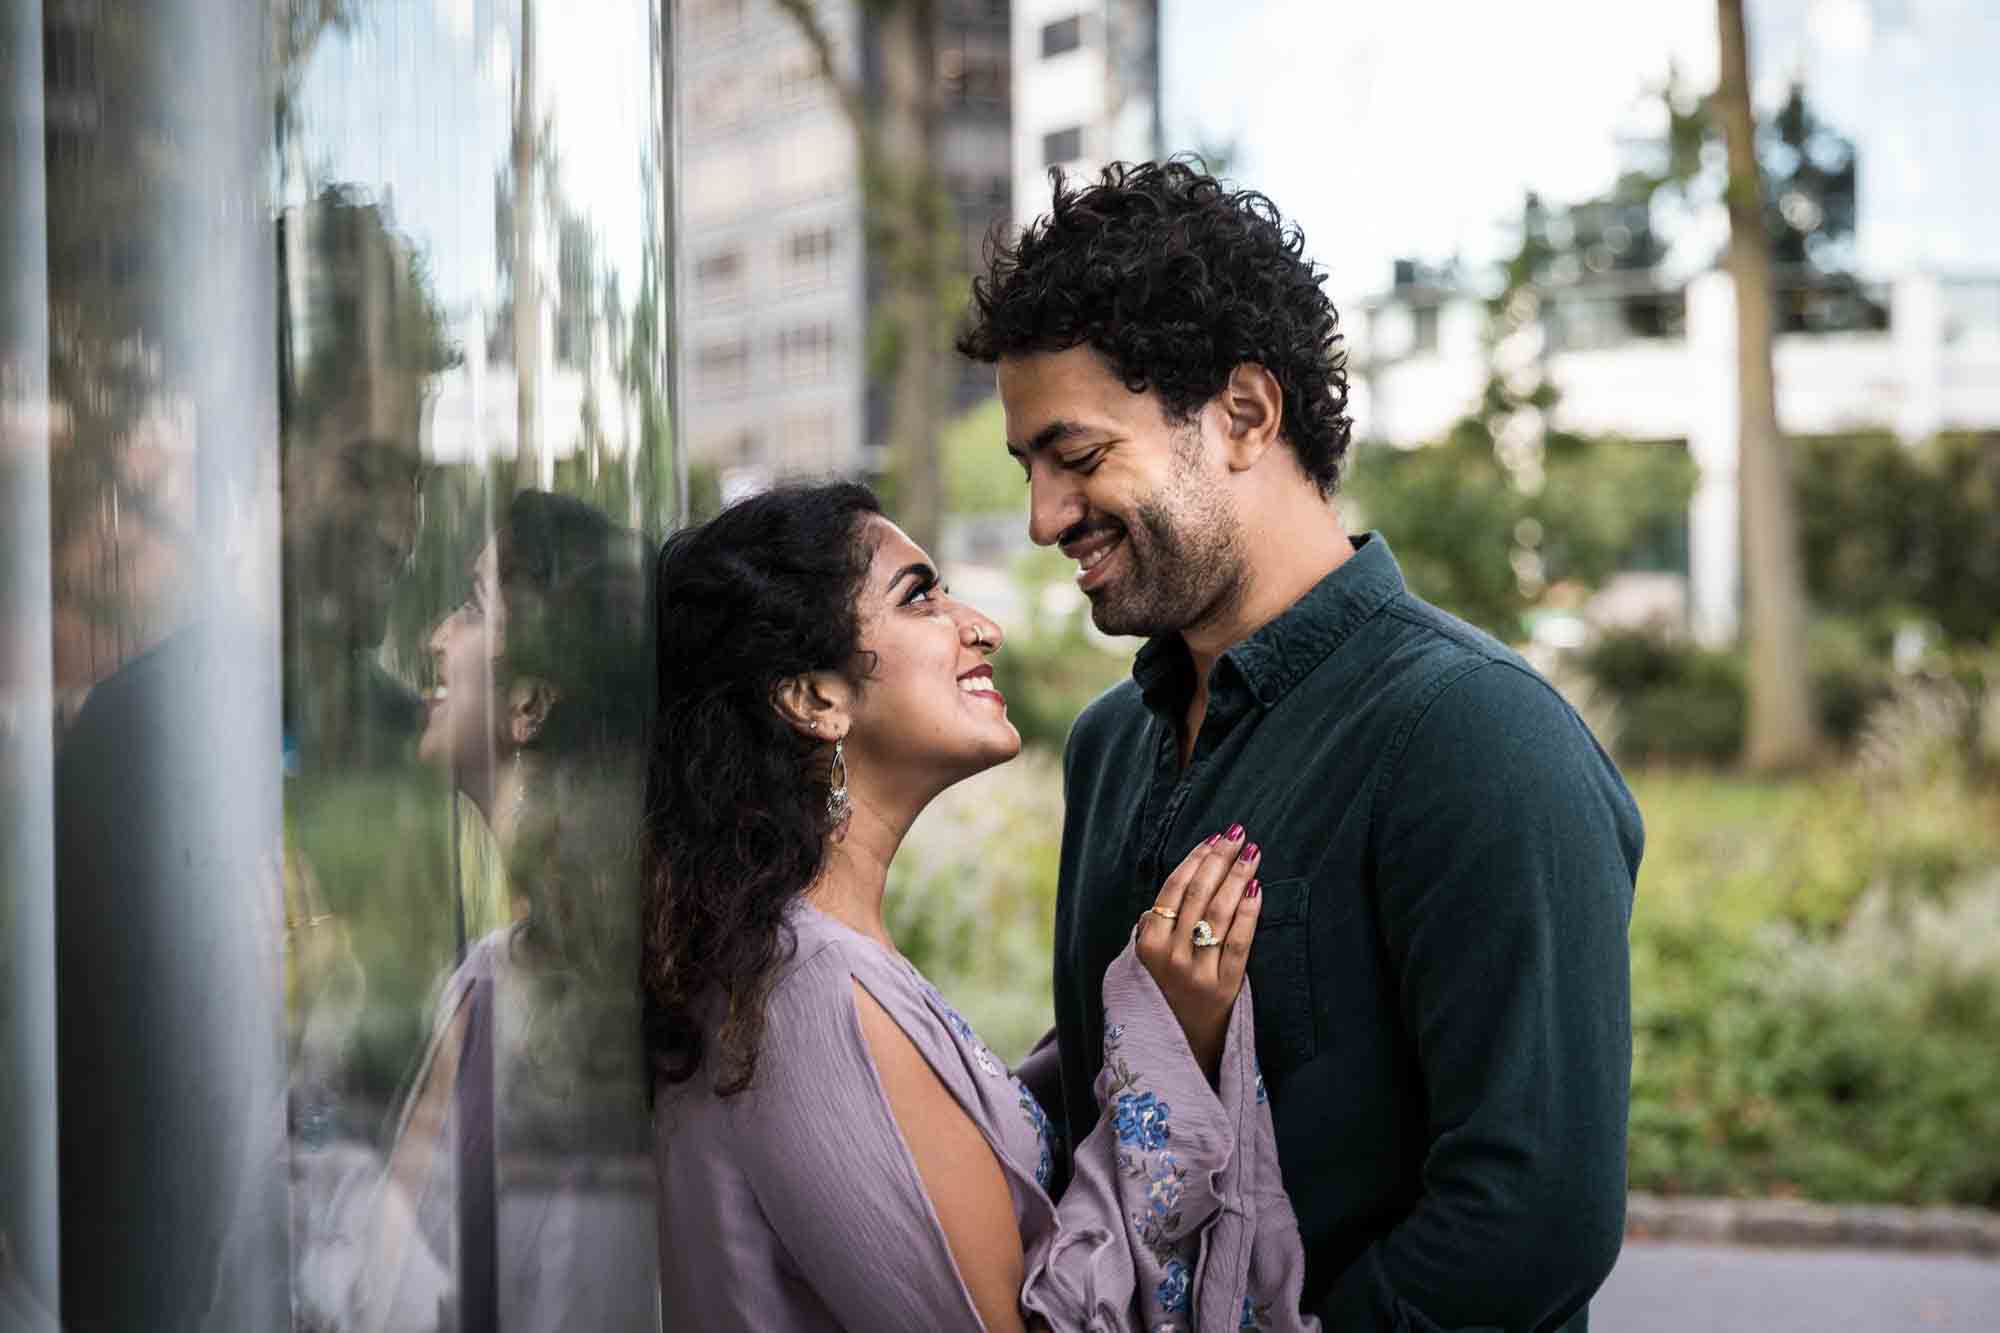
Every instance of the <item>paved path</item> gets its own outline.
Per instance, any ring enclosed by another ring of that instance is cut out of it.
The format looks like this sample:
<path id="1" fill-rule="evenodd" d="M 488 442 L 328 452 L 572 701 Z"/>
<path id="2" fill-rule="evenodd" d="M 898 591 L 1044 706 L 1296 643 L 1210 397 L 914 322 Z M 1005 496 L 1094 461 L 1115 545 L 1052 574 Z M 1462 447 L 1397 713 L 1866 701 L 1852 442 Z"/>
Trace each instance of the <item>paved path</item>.
<path id="1" fill-rule="evenodd" d="M 2000 1330 L 2000 1262 L 1959 1256 L 1847 1250 L 1749 1249 L 1674 1243 L 1627 1241 L 1618 1264 L 1591 1307 L 1591 1333 L 1995 1333 Z"/>

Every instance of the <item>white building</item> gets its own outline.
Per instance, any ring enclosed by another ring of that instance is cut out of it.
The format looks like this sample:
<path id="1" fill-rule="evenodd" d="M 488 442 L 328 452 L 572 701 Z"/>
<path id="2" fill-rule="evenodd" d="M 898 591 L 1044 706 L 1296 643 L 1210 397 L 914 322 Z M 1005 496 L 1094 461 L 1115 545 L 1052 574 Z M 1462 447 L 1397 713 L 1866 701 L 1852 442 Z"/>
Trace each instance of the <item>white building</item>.
<path id="1" fill-rule="evenodd" d="M 1047 169 L 1059 166 L 1069 173 L 1093 172 L 1109 160 L 1145 160 L 1159 156 L 1162 142 L 1159 79 L 1158 0 L 1012 0 L 1014 218 L 1024 223 L 1047 211 L 1050 197 Z"/>
<path id="2" fill-rule="evenodd" d="M 1555 293 L 1543 306 L 1564 316 L 1546 323 L 1562 332 L 1546 347 L 1546 373 L 1561 395 L 1552 424 L 1566 430 L 1686 444 L 1701 473 L 1689 517 L 1689 618 L 1692 631 L 1707 643 L 1734 637 L 1740 604 L 1734 288 L 1727 274 L 1709 271 L 1680 290 L 1648 290 L 1643 297 L 1684 307 L 1664 324 L 1681 332 L 1653 339 L 1628 336 L 1609 315 L 1630 289 L 1602 287 Z M 2000 428 L 2000 279 L 1916 272 L 1879 287 L 1877 297 L 1889 311 L 1885 331 L 1781 334 L 1774 345 L 1780 427 L 1792 436 L 1885 427 L 1914 442 L 1940 430 Z M 1465 294 L 1420 290 L 1387 295 L 1365 304 L 1347 330 L 1353 347 L 1353 414 L 1364 437 L 1408 448 L 1438 438 L 1473 406 L 1487 379 L 1483 303 Z"/>

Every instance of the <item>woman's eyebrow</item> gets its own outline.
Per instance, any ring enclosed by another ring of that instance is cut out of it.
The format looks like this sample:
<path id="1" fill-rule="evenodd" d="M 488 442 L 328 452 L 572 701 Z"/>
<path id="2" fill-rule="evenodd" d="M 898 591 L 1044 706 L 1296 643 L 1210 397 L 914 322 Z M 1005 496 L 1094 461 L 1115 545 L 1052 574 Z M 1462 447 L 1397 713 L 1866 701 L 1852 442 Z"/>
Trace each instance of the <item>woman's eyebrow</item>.
<path id="1" fill-rule="evenodd" d="M 923 579 L 936 580 L 935 572 L 928 564 L 917 562 L 904 567 L 893 576 L 887 590 L 891 595 L 905 578 L 912 577 Z"/>

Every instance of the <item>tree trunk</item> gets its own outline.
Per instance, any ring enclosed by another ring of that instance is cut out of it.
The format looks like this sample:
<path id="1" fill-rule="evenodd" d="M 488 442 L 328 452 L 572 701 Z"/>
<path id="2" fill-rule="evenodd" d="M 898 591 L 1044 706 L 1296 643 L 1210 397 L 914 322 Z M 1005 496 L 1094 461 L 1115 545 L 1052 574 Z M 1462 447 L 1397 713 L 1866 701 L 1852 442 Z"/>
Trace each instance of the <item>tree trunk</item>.
<path id="1" fill-rule="evenodd" d="M 1806 604 L 1787 447 L 1777 423 L 1772 353 L 1774 297 L 1769 243 L 1765 232 L 1761 179 L 1756 156 L 1743 0 L 1718 0 L 1721 69 L 1715 101 L 1727 144 L 1729 179 L 1726 195 L 1731 235 L 1728 263 L 1735 287 L 1738 334 L 1739 489 L 1749 650 L 1748 705 L 1744 765 L 1757 772 L 1805 766 L 1815 757 L 1820 740 L 1810 698 L 1806 646 Z"/>
<path id="2" fill-rule="evenodd" d="M 935 0 L 886 0 L 868 9 L 876 21 L 882 66 L 882 96 L 872 109 L 862 89 L 839 75 L 831 37 L 811 0 L 775 0 L 814 49 L 822 76 L 831 85 L 856 134 L 865 194 L 866 226 L 880 278 L 872 316 L 888 351 L 889 400 L 888 447 L 895 488 L 896 519 L 916 543 L 936 552 L 945 497 L 937 444 L 944 423 L 953 311 L 949 296 L 963 297 L 962 283 L 953 291 L 955 244 L 951 203 L 936 169 L 936 135 L 942 117 L 937 66 Z"/>
<path id="3" fill-rule="evenodd" d="M 880 163 L 868 187 L 873 191 L 884 285 L 881 297 L 894 353 L 887 442 L 896 476 L 897 521 L 918 545 L 935 552 L 940 534 L 943 499 L 937 444 L 943 421 L 943 357 L 949 334 L 941 317 L 946 218 L 940 217 L 941 189 L 933 174 L 939 106 L 934 5 L 928 0 L 904 0 L 880 12 L 884 83 L 879 126 Z"/>
<path id="4" fill-rule="evenodd" d="M 521 27 L 511 152 L 514 173 L 512 345 L 517 387 L 515 490 L 536 489 L 542 486 L 539 429 L 539 375 L 541 356 L 541 309 L 535 237 L 539 194 L 536 178 L 537 142 L 533 0 L 521 0 Z"/>

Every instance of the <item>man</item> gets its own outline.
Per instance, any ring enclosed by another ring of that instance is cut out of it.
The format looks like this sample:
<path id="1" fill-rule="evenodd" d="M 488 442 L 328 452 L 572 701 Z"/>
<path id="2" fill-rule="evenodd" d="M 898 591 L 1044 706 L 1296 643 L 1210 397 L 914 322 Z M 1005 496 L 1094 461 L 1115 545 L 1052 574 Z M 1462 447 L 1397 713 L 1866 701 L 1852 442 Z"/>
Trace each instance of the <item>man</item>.
<path id="1" fill-rule="evenodd" d="M 1298 234 L 1263 195 L 1230 192 L 1187 164 L 1114 165 L 1089 189 L 1057 183 L 1052 212 L 990 258 L 960 350 L 996 366 L 1009 449 L 1028 473 L 1032 539 L 1071 555 L 1100 629 L 1147 637 L 1131 675 L 1084 711 L 1069 736 L 1055 971 L 1061 1097 L 1072 1128 L 1094 1123 L 1093 1081 L 1101 1062 L 1101 976 L 1168 873 L 1195 843 L 1240 822 L 1263 848 L 1263 911 L 1250 962 L 1259 1058 L 1308 1258 L 1305 1306 L 1332 1330 L 1585 1329 L 1588 1300 L 1613 1265 L 1622 1234 L 1630 1057 L 1627 927 L 1642 838 L 1639 814 L 1615 769 L 1570 707 L 1511 650 L 1413 596 L 1381 535 L 1348 536 L 1330 505 L 1350 434 L 1336 316 Z"/>

